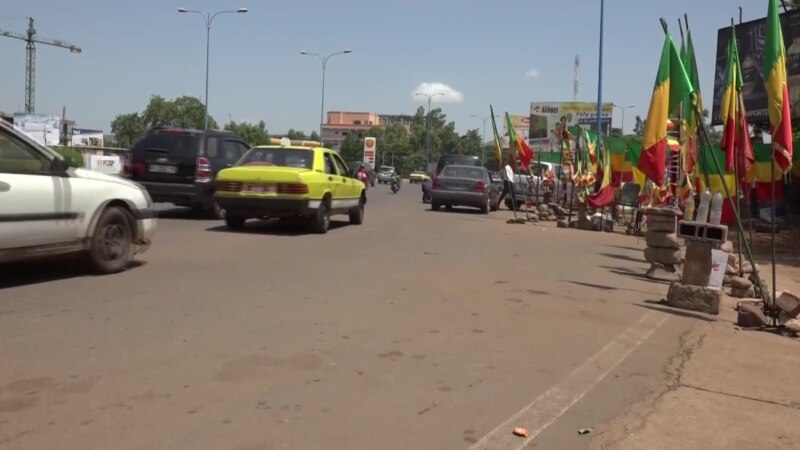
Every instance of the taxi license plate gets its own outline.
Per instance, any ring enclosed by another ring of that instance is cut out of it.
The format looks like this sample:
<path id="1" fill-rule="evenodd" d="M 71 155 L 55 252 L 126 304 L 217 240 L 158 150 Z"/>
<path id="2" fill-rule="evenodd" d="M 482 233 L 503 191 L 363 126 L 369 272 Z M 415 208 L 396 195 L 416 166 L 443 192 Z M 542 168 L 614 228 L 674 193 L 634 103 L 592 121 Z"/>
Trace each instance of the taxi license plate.
<path id="1" fill-rule="evenodd" d="M 242 188 L 242 192 L 257 193 L 276 193 L 276 185 L 272 184 L 244 184 Z"/>
<path id="2" fill-rule="evenodd" d="M 162 173 L 173 174 L 177 173 L 177 166 L 164 165 L 156 164 L 149 164 L 148 171 L 152 173 Z"/>

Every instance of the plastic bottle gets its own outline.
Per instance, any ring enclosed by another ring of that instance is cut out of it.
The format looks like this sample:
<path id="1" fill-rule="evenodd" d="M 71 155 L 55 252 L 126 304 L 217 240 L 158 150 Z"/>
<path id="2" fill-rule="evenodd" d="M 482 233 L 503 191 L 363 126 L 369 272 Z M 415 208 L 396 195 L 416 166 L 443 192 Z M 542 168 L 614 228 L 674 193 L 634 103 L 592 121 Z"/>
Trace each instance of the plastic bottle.
<path id="1" fill-rule="evenodd" d="M 710 212 L 710 217 L 709 221 L 711 224 L 718 225 L 720 224 L 721 220 L 723 201 L 723 197 L 720 191 L 717 191 L 713 197 L 711 201 Z"/>
<path id="2" fill-rule="evenodd" d="M 708 223 L 708 216 L 711 198 L 712 197 L 710 192 L 707 187 L 700 197 L 700 202 L 697 208 L 697 215 L 695 221 L 699 223 Z"/>
<path id="3" fill-rule="evenodd" d="M 694 217 L 695 207 L 694 195 L 690 195 L 685 205 L 684 210 L 684 215 L 683 220 L 688 221 L 693 221 Z"/>

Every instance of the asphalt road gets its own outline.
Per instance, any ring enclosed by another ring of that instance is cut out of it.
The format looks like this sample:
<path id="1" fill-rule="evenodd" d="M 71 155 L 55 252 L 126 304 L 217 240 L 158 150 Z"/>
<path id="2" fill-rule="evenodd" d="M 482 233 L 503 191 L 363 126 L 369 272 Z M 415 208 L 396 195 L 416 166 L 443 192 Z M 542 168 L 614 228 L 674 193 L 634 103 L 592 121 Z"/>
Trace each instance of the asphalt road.
<path id="1" fill-rule="evenodd" d="M 485 216 L 475 211 L 433 212 L 421 202 L 419 187 L 407 185 L 395 196 L 384 185 L 371 189 L 362 227 L 335 221 L 328 235 L 312 235 L 279 223 L 252 223 L 244 232 L 228 232 L 219 222 L 195 218 L 182 209 L 165 209 L 153 247 L 127 272 L 111 276 L 89 276 L 74 259 L 0 267 L 0 449 L 323 449 L 586 448 L 594 434 L 578 435 L 578 428 L 600 427 L 664 381 L 693 319 L 667 314 L 651 303 L 665 297 L 666 286 L 643 280 L 642 244 L 635 237 L 559 229 L 552 224 L 506 224 L 507 210 Z M 516 425 L 536 432 L 528 440 L 511 435 Z"/>

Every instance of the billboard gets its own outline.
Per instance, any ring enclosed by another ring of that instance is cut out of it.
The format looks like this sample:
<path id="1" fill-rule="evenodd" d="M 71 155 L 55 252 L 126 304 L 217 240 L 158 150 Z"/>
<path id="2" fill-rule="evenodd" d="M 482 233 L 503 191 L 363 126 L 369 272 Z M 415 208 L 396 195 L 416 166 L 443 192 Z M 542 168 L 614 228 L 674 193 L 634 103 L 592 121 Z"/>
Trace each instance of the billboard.
<path id="1" fill-rule="evenodd" d="M 597 104 L 589 102 L 531 102 L 530 107 L 529 128 L 528 139 L 531 144 L 544 148 L 549 147 L 543 143 L 560 140 L 561 121 L 562 117 L 566 120 L 567 126 L 577 125 L 586 128 L 594 128 L 596 121 Z M 613 103 L 603 103 L 601 111 L 601 132 L 606 135 L 610 134 L 612 123 Z"/>
<path id="2" fill-rule="evenodd" d="M 104 142 L 102 130 L 96 130 L 73 128 L 71 140 L 71 145 L 74 147 L 88 146 L 93 147 L 103 147 Z"/>
<path id="3" fill-rule="evenodd" d="M 34 140 L 41 144 L 51 146 L 56 146 L 60 144 L 60 124 L 61 118 L 56 115 L 50 115 L 14 113 L 14 128 L 25 133 Z"/>
<path id="4" fill-rule="evenodd" d="M 766 19 L 760 19 L 736 25 L 736 34 L 743 78 L 743 87 L 742 91 L 749 123 L 765 123 L 769 121 L 767 105 L 767 95 L 765 90 L 762 70 L 766 32 Z M 786 51 L 787 61 L 788 88 L 790 100 L 791 115 L 793 119 L 800 117 L 800 10 L 792 10 L 780 15 Z M 727 52 L 731 31 L 730 27 L 718 29 L 711 125 L 721 125 L 720 104 L 724 86 Z M 708 100 L 708 94 L 704 94 L 704 100 Z"/>
<path id="5" fill-rule="evenodd" d="M 510 118 L 518 136 L 523 138 L 527 140 L 528 138 L 530 127 L 530 116 L 526 115 L 510 115 Z M 503 128 L 503 132 L 504 136 L 508 136 L 508 126 L 505 118 L 502 118 Z"/>
<path id="6" fill-rule="evenodd" d="M 373 137 L 366 137 L 364 140 L 363 163 L 368 163 L 371 167 L 375 167 L 376 153 L 376 139 Z"/>
<path id="7" fill-rule="evenodd" d="M 119 155 L 97 155 L 92 154 L 88 155 L 85 155 L 84 159 L 85 165 L 87 169 L 114 175 L 121 173 L 122 162 Z"/>

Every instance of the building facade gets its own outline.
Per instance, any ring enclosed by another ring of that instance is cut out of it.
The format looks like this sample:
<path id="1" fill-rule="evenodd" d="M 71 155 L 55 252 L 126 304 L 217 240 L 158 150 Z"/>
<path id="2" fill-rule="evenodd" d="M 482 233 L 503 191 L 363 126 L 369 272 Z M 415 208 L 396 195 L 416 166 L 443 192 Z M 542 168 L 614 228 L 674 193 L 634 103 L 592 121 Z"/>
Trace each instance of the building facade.
<path id="1" fill-rule="evenodd" d="M 413 115 L 391 114 L 379 114 L 367 112 L 328 111 L 327 114 L 327 119 L 322 128 L 322 141 L 325 145 L 338 150 L 343 142 L 348 136 L 353 135 L 358 139 L 362 139 L 367 136 L 368 131 L 375 126 L 383 128 L 394 123 L 398 123 L 409 129 L 413 120 Z"/>

